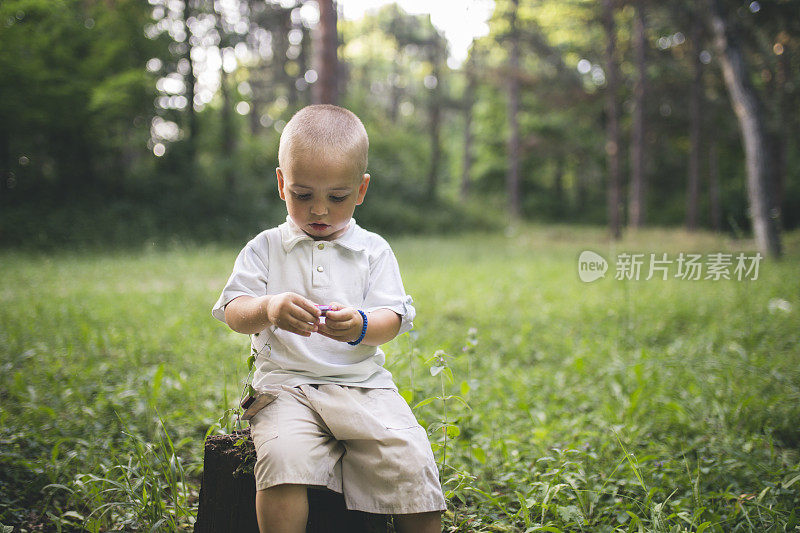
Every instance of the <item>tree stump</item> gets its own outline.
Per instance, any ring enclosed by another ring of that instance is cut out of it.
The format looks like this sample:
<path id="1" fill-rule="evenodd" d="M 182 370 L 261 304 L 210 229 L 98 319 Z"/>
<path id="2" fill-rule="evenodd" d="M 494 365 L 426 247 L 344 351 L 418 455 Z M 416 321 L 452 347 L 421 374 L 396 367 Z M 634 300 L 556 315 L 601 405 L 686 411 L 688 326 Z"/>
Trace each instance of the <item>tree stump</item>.
<path id="1" fill-rule="evenodd" d="M 230 434 L 208 436 L 205 442 L 204 457 L 204 466 L 200 492 L 198 513 L 194 529 L 194 533 L 213 533 L 232 532 L 259 533 L 255 510 L 255 481 L 253 471 L 255 460 L 255 449 L 248 430 L 241 430 Z M 241 440 L 240 446 L 235 445 Z"/>
<path id="2" fill-rule="evenodd" d="M 202 478 L 197 519 L 194 528 L 195 533 L 259 533 L 255 510 L 255 480 L 253 472 L 255 461 L 255 449 L 248 429 L 224 435 L 211 435 L 205 440 L 204 469 Z M 306 529 L 307 533 L 389 533 L 393 532 L 388 516 L 347 510 L 341 494 L 325 489 L 308 489 L 309 517 Z"/>

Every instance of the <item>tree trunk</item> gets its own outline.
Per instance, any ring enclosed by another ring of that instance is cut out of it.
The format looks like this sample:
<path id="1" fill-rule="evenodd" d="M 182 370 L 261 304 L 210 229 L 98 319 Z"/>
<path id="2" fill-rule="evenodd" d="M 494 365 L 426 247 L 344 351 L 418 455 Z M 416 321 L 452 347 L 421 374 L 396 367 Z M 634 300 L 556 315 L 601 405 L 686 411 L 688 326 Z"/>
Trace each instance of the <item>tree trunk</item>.
<path id="1" fill-rule="evenodd" d="M 193 0 L 184 0 L 182 19 L 186 36 L 186 49 L 183 58 L 188 64 L 188 71 L 186 74 L 186 92 L 188 121 L 187 119 L 186 150 L 188 162 L 191 167 L 195 166 L 197 149 L 197 142 L 199 130 L 197 114 L 194 105 L 195 95 L 196 77 L 191 56 L 192 48 L 192 33 L 187 20 L 195 15 L 192 6 Z M 190 176 L 194 178 L 194 172 L 190 172 Z"/>
<path id="2" fill-rule="evenodd" d="M 518 117 L 520 107 L 519 80 L 520 61 L 519 40 L 517 25 L 517 14 L 520 0 L 511 0 L 512 9 L 509 15 L 510 35 L 509 69 L 508 82 L 508 111 L 509 131 L 508 158 L 507 189 L 509 213 L 513 219 L 520 218 L 521 212 L 520 172 L 519 168 L 520 148 L 520 137 Z"/>
<path id="3" fill-rule="evenodd" d="M 608 174 L 608 187 L 607 192 L 609 228 L 613 239 L 620 239 L 621 235 L 621 185 L 619 155 L 620 136 L 619 132 L 617 95 L 618 89 L 618 70 L 615 57 L 616 51 L 616 30 L 614 18 L 614 0 L 603 0 L 602 7 L 602 19 L 607 39 L 605 52 L 606 66 L 606 132 L 607 136 L 606 147 Z"/>
<path id="4" fill-rule="evenodd" d="M 337 95 L 343 95 L 348 93 L 348 88 L 347 90 L 350 74 L 348 62 L 337 60 Z M 339 27 L 337 22 L 337 49 L 343 49 L 346 45 L 344 38 L 344 32 Z M 344 18 L 344 9 L 342 5 L 337 2 L 335 5 L 337 13 L 337 21 Z"/>
<path id="5" fill-rule="evenodd" d="M 198 513 L 193 533 L 213 533 L 225 531 L 234 531 L 244 533 L 258 533 L 255 509 L 255 480 L 252 469 L 255 463 L 255 451 L 252 441 L 249 437 L 249 429 L 239 434 L 209 436 L 206 440 L 204 454 L 204 466 L 199 499 Z M 241 439 L 245 439 L 239 447 L 234 445 Z"/>
<path id="6" fill-rule="evenodd" d="M 710 21 L 719 55 L 725 82 L 732 101 L 732 106 L 737 116 L 743 141 L 747 168 L 747 185 L 750 213 L 757 247 L 761 253 L 775 258 L 781 255 L 780 235 L 775 219 L 771 213 L 772 202 L 771 193 L 771 166 L 761 103 L 757 94 L 749 79 L 745 59 L 738 40 L 729 23 L 725 18 L 718 0 L 706 0 Z"/>
<path id="7" fill-rule="evenodd" d="M 401 62 L 402 48 L 399 43 L 396 43 L 395 48 L 395 61 L 393 61 L 393 70 L 391 84 L 391 91 L 389 113 L 389 117 L 392 123 L 396 125 L 400 101 L 402 93 L 399 85 L 399 81 L 401 74 Z"/>
<path id="8" fill-rule="evenodd" d="M 796 113 L 787 95 L 787 82 L 792 73 L 788 47 L 786 47 L 782 54 L 778 56 L 775 77 L 775 89 L 776 107 L 782 118 L 778 124 L 778 130 L 775 135 L 772 145 L 774 149 L 773 198 L 773 209 L 778 213 L 777 222 L 779 229 L 781 229 L 785 194 L 785 186 L 787 171 L 787 155 L 788 139 L 790 138 L 792 117 L 796 117 Z"/>
<path id="9" fill-rule="evenodd" d="M 719 180 L 719 167 L 717 143 L 714 137 L 709 138 L 708 159 L 708 180 L 711 224 L 714 231 L 719 233 L 722 228 L 722 219 Z"/>
<path id="10" fill-rule="evenodd" d="M 10 141 L 9 136 L 5 128 L 0 128 L 0 201 L 2 201 L 4 196 L 11 196 L 9 191 L 16 186 L 16 178 L 11 172 Z"/>
<path id="11" fill-rule="evenodd" d="M 287 53 L 289 45 L 288 38 L 288 32 L 291 28 L 289 14 L 285 13 L 279 6 L 274 20 L 269 30 L 271 38 L 271 53 L 269 68 L 269 78 L 271 81 L 269 94 L 266 98 L 266 101 L 273 100 L 279 96 L 282 88 L 288 88 L 287 80 L 287 75 L 285 69 L 287 61 Z"/>
<path id="12" fill-rule="evenodd" d="M 645 134 L 644 113 L 646 86 L 646 61 L 645 18 L 643 0 L 637 0 L 635 7 L 634 30 L 634 52 L 638 75 L 634 90 L 634 108 L 631 141 L 631 173 L 629 205 L 629 223 L 631 227 L 638 228 L 644 224 L 645 216 L 645 207 L 644 203 L 646 183 L 644 158 L 645 142 Z"/>
<path id="13" fill-rule="evenodd" d="M 294 28 L 303 32 L 303 38 L 300 47 L 300 53 L 296 60 L 298 67 L 299 76 L 292 78 L 293 93 L 295 96 L 295 105 L 299 100 L 302 106 L 310 104 L 314 102 L 314 95 L 315 85 L 308 86 L 304 86 L 304 90 L 298 89 L 306 83 L 304 78 L 306 73 L 311 67 L 309 65 L 309 54 L 311 65 L 313 65 L 315 60 L 313 54 L 313 39 L 312 34 L 301 21 L 294 24 Z M 336 78 L 338 80 L 338 68 Z M 333 81 L 337 84 L 338 87 L 338 81 Z M 336 95 L 339 94 L 337 89 Z"/>
<path id="14" fill-rule="evenodd" d="M 576 170 L 576 178 L 574 200 L 575 211 L 578 213 L 584 212 L 586 205 L 586 201 L 588 182 L 588 170 L 591 164 L 585 153 L 578 154 L 578 166 Z"/>
<path id="15" fill-rule="evenodd" d="M 226 190 L 230 195 L 235 192 L 236 183 L 234 171 L 234 154 L 236 143 L 232 112 L 233 106 L 229 84 L 229 76 L 225 69 L 223 60 L 220 70 L 220 90 L 222 101 L 220 113 L 221 129 L 221 143 L 223 158 L 223 168 L 222 172 Z M 213 5 L 217 29 L 220 36 L 219 52 L 224 58 L 224 50 L 230 45 L 222 19 L 222 6 L 219 0 L 214 0 Z"/>
<path id="16" fill-rule="evenodd" d="M 222 98 L 221 117 L 221 142 L 224 164 L 223 169 L 223 178 L 226 186 L 226 190 L 231 194 L 235 192 L 236 184 L 234 169 L 234 164 L 236 141 L 232 110 L 233 103 L 230 95 L 229 76 L 227 72 L 222 68 L 221 73 L 220 85 Z"/>
<path id="17" fill-rule="evenodd" d="M 256 137 L 262 128 L 260 123 L 261 111 L 261 102 L 256 96 L 256 89 L 252 90 L 250 102 L 250 112 L 248 116 L 248 120 L 251 136 Z M 255 87 L 253 82 L 251 79 L 251 88 Z"/>
<path id="18" fill-rule="evenodd" d="M 473 43 L 473 49 L 468 60 L 465 71 L 467 78 L 467 84 L 465 89 L 463 101 L 464 119 L 464 139 L 462 163 L 462 175 L 460 193 L 462 200 L 466 200 L 469 196 L 470 192 L 472 164 L 473 160 L 472 153 L 472 124 L 476 82 L 475 63 L 475 48 Z"/>
<path id="19" fill-rule="evenodd" d="M 693 17 L 691 34 L 693 59 L 692 63 L 693 69 L 693 79 L 690 92 L 689 107 L 690 131 L 690 148 L 688 165 L 687 188 L 686 221 L 686 227 L 689 232 L 697 229 L 698 225 L 699 188 L 700 178 L 700 160 L 702 136 L 702 73 L 703 66 L 699 56 L 701 49 L 701 32 L 700 21 L 698 17 Z"/>
<path id="20" fill-rule="evenodd" d="M 427 190 L 429 199 L 435 199 L 438 191 L 439 171 L 441 156 L 441 143 L 440 139 L 442 107 L 441 104 L 441 94 L 440 63 L 442 54 L 440 48 L 441 45 L 434 34 L 429 45 L 430 55 L 430 60 L 432 64 L 432 75 L 436 79 L 435 86 L 430 89 L 429 104 L 429 128 L 431 151 L 431 156 L 428 177 Z"/>
<path id="21" fill-rule="evenodd" d="M 316 70 L 319 78 L 313 87 L 313 102 L 319 104 L 338 104 L 338 76 L 339 70 L 338 57 L 337 11 L 333 0 L 318 0 L 319 11 L 320 15 L 319 22 L 315 35 L 315 54 Z"/>
<path id="22" fill-rule="evenodd" d="M 197 519 L 194 526 L 194 533 L 259 533 L 255 510 L 255 480 L 253 472 L 255 461 L 255 449 L 248 429 L 231 434 L 209 436 L 205 442 L 204 466 Z M 352 532 L 377 533 L 387 533 L 391 531 L 388 516 L 347 510 L 342 495 L 325 489 L 308 489 L 309 515 L 306 533 L 348 533 Z"/>
<path id="23" fill-rule="evenodd" d="M 556 160 L 555 164 L 556 164 L 554 175 L 554 195 L 556 199 L 556 212 L 561 213 L 565 213 L 566 211 L 564 192 L 564 186 L 563 181 L 565 169 L 565 156 L 559 156 Z"/>
<path id="24" fill-rule="evenodd" d="M 430 114 L 430 132 L 431 156 L 427 186 L 429 199 L 435 199 L 438 193 L 439 170 L 441 158 L 441 144 L 440 140 L 441 120 L 441 108 L 438 102 L 434 101 L 431 105 Z"/>
<path id="25" fill-rule="evenodd" d="M 257 136 L 262 128 L 260 122 L 262 97 L 262 84 L 264 69 L 264 62 L 259 62 L 257 66 L 251 69 L 247 80 L 250 87 L 250 112 L 248 116 L 250 135 L 253 137 Z M 258 11 L 257 0 L 247 0 L 250 28 L 249 32 L 251 35 L 260 30 Z M 257 46 L 251 46 L 251 53 L 258 54 Z"/>

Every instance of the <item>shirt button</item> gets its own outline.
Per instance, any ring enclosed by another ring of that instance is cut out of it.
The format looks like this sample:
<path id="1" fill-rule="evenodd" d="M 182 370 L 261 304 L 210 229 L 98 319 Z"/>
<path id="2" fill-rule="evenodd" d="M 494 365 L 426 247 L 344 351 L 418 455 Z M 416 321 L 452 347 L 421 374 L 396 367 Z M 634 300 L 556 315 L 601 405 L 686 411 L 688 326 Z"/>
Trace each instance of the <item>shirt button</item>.
<path id="1" fill-rule="evenodd" d="M 324 270 L 323 266 L 318 266 L 317 269 L 318 272 L 323 272 Z"/>
<path id="2" fill-rule="evenodd" d="M 317 246 L 319 250 L 323 250 L 325 246 L 323 243 L 319 243 Z"/>

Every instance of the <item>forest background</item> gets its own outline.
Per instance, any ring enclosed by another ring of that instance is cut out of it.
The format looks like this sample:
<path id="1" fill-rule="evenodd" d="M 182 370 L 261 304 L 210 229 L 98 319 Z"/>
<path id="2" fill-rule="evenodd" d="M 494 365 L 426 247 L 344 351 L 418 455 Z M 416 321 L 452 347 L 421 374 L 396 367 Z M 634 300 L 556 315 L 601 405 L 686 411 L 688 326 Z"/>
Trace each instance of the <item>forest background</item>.
<path id="1" fill-rule="evenodd" d="M 371 138 L 372 199 L 356 215 L 364 225 L 383 233 L 432 233 L 501 226 L 512 220 L 608 225 L 613 236 L 626 227 L 682 226 L 742 235 L 755 228 L 759 249 L 779 254 L 780 232 L 800 224 L 800 4 L 795 0 L 698 2 L 497 0 L 486 35 L 475 39 L 465 62 L 448 61 L 448 43 L 426 15 L 409 15 L 394 4 L 371 10 L 360 20 L 343 20 L 335 3 L 249 0 L 119 0 L 112 2 L 77 0 L 4 0 L 0 12 L 0 245 L 42 248 L 79 244 L 109 246 L 178 241 L 240 241 L 286 216 L 273 187 L 278 138 L 283 125 L 298 108 L 315 101 L 344 104 L 363 118 Z"/>
<path id="2" fill-rule="evenodd" d="M 429 16 L 408 13 L 390 4 L 347 19 L 331 0 L 0 0 L 0 531 L 190 530 L 197 518 L 204 436 L 233 429 L 233 410 L 247 374 L 248 339 L 212 319 L 208 314 L 244 241 L 286 217 L 274 180 L 280 131 L 295 110 L 311 102 L 338 102 L 361 116 L 370 136 L 370 194 L 355 215 L 361 225 L 389 237 L 418 312 L 414 330 L 385 345 L 387 367 L 431 440 L 448 503 L 445 531 L 796 531 L 800 506 L 800 314 L 800 230 L 800 0 L 494 0 L 486 28 L 461 63 Z M 588 283 L 578 273 L 581 250 L 619 259 L 632 252 L 672 266 L 668 276 L 611 267 L 604 280 Z M 683 262 L 685 253 L 705 254 L 707 270 L 693 278 Z M 721 262 L 764 254 L 747 273 Z"/>

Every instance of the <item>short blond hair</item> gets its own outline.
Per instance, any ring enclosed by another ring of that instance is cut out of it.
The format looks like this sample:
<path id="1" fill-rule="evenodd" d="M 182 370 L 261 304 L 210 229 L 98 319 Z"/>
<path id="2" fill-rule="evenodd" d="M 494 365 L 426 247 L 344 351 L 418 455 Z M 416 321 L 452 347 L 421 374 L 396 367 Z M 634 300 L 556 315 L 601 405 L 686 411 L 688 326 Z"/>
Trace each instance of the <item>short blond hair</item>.
<path id="1" fill-rule="evenodd" d="M 285 126 L 281 134 L 278 157 L 280 167 L 288 169 L 294 154 L 299 152 L 308 157 L 333 157 L 352 165 L 360 178 L 367 170 L 369 141 L 366 130 L 360 119 L 352 112 L 342 107 L 326 104 L 307 106 L 298 111 Z"/>

